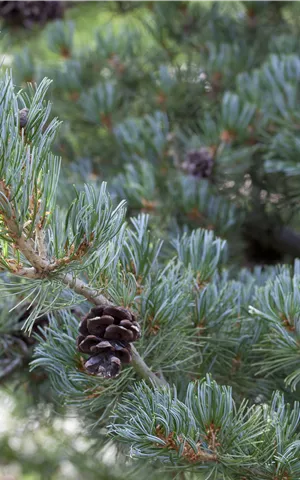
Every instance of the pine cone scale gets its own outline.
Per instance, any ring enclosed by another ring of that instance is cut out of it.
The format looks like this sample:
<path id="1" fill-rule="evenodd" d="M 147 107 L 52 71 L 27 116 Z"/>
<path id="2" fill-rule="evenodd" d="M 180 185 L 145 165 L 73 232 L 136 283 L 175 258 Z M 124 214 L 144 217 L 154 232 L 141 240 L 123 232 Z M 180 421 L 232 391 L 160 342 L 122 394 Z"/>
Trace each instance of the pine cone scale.
<path id="1" fill-rule="evenodd" d="M 79 334 L 76 341 L 78 350 L 79 348 L 79 346 L 81 342 L 85 339 L 85 336 L 80 334 Z"/>
<path id="2" fill-rule="evenodd" d="M 93 335 L 88 335 L 79 345 L 79 350 L 83 353 L 89 353 L 91 348 L 99 343 L 99 338 Z"/>
<path id="3" fill-rule="evenodd" d="M 129 320 L 125 319 L 127 320 L 121 320 L 120 322 L 120 326 L 123 327 L 128 328 L 130 329 L 132 324 Z"/>
<path id="4" fill-rule="evenodd" d="M 117 339 L 118 340 L 129 342 L 133 341 L 134 337 L 132 332 L 126 328 L 120 326 L 114 325 L 110 325 L 106 330 L 104 337 L 104 338 L 113 340 Z"/>
<path id="5" fill-rule="evenodd" d="M 122 320 L 125 319 L 131 320 L 133 319 L 133 315 L 127 310 L 121 307 L 105 307 L 104 312 L 102 312 L 106 315 L 111 315 L 116 319 Z"/>
<path id="6" fill-rule="evenodd" d="M 96 356 L 92 357 L 85 363 L 85 367 L 88 372 L 93 374 L 97 374 L 103 376 L 106 378 L 116 377 L 119 372 L 121 367 L 121 363 L 120 359 L 110 354 L 101 355 L 101 354 Z"/>
<path id="7" fill-rule="evenodd" d="M 79 333 L 85 336 L 89 334 L 89 331 L 87 327 L 87 319 L 85 318 L 80 322 L 79 329 Z"/>
<path id="8" fill-rule="evenodd" d="M 105 327 L 113 324 L 114 323 L 114 319 L 112 316 L 106 315 L 101 316 L 103 317 L 97 317 L 90 319 L 89 318 L 87 322 L 88 326 L 88 329 L 95 325 L 100 326 L 100 325 Z"/>
<path id="9" fill-rule="evenodd" d="M 91 347 L 90 351 L 96 354 L 100 353 L 102 351 L 107 351 L 111 350 L 112 347 L 110 342 L 106 341 L 101 341 L 96 345 Z"/>

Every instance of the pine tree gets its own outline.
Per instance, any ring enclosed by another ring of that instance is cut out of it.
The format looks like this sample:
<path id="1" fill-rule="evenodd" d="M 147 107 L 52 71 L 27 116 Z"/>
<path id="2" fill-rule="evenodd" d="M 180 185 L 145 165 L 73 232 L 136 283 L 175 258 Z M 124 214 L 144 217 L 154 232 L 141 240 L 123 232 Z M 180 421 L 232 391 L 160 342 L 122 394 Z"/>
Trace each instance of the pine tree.
<path id="1" fill-rule="evenodd" d="M 123 27 L 98 31 L 94 46 L 77 51 L 73 23 L 57 22 L 47 29 L 50 50 L 57 54 L 60 62 L 41 66 L 29 49 L 16 56 L 12 74 L 3 71 L 0 78 L 0 111 L 1 139 L 0 184 L 1 292 L 4 298 L 0 319 L 0 382 L 26 382 L 40 402 L 60 402 L 61 414 L 75 410 L 83 429 L 92 433 L 96 450 L 109 442 L 120 452 L 124 472 L 107 472 L 108 478 L 165 478 L 249 480 L 300 480 L 300 442 L 299 417 L 300 346 L 299 291 L 300 277 L 298 219 L 299 134 L 298 85 L 300 68 L 297 23 L 285 13 L 283 2 L 245 2 L 237 16 L 226 12 L 220 4 L 206 5 L 196 2 L 105 2 L 102 7 L 121 17 Z M 285 260 L 290 263 L 266 266 Z"/>

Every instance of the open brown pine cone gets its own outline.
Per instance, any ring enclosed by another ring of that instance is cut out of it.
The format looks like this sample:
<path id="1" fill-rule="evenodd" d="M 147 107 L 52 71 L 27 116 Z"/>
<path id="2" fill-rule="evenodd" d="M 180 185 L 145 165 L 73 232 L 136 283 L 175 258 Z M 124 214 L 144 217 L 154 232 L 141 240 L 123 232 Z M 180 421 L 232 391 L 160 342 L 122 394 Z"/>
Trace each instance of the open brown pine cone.
<path id="1" fill-rule="evenodd" d="M 130 344 L 140 338 L 140 327 L 134 315 L 128 310 L 122 307 L 108 306 L 98 306 L 92 308 L 80 323 L 77 341 L 77 346 L 79 351 L 90 355 L 89 359 L 85 362 L 84 366 L 88 373 L 109 378 L 117 376 L 121 370 L 122 364 L 126 364 L 131 362 L 131 348 Z"/>
<path id="2" fill-rule="evenodd" d="M 214 163 L 214 160 L 210 150 L 205 147 L 188 151 L 182 164 L 182 170 L 188 174 L 198 178 L 207 178 L 211 175 Z"/>

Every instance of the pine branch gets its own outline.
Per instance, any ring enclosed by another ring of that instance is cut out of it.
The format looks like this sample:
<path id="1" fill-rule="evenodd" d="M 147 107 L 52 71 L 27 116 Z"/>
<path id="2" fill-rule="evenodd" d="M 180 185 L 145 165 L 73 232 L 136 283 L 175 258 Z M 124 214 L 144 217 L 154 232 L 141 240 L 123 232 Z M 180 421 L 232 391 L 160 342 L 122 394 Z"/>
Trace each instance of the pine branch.
<path id="1" fill-rule="evenodd" d="M 138 458 L 156 458 L 173 468 L 175 462 L 178 471 L 184 471 L 190 466 L 200 473 L 204 468 L 213 469 L 216 474 L 215 478 L 241 478 L 245 479 L 264 478 L 296 478 L 300 468 L 298 451 L 299 437 L 297 426 L 299 415 L 299 403 L 295 402 L 293 406 L 285 403 L 283 396 L 277 392 L 273 396 L 271 405 L 248 406 L 244 401 L 238 408 L 233 400 L 231 387 L 220 386 L 208 376 L 203 381 L 190 383 L 184 400 L 179 400 L 177 391 L 168 387 L 152 389 L 143 383 L 135 385 L 133 391 L 125 395 L 114 413 L 113 422 L 110 426 L 110 433 L 119 441 L 131 444 L 131 455 Z M 276 475 L 281 469 L 286 476 Z"/>
<path id="2" fill-rule="evenodd" d="M 16 269 L 13 273 L 24 278 L 33 279 L 44 279 L 51 271 L 51 266 L 50 262 L 47 262 L 36 253 L 33 250 L 31 246 L 28 242 L 23 240 L 17 244 L 25 257 L 31 260 L 36 267 Z M 61 277 L 62 282 L 76 293 L 83 296 L 90 302 L 96 305 L 113 305 L 104 295 L 100 294 L 97 290 L 90 287 L 79 279 L 74 277 L 70 273 Z M 154 384 L 161 385 L 168 384 L 162 376 L 158 377 L 153 373 L 141 357 L 135 347 L 132 344 L 132 366 L 141 378 L 152 381 Z"/>
<path id="3" fill-rule="evenodd" d="M 106 184 L 103 182 L 98 195 L 92 187 L 86 186 L 83 192 L 77 192 L 77 197 L 71 205 L 64 220 L 64 227 L 60 232 L 54 224 L 48 246 L 45 242 L 46 225 L 55 206 L 54 201 L 59 169 L 57 161 L 51 156 L 49 148 L 58 125 L 57 121 L 52 121 L 45 131 L 44 127 L 50 112 L 50 105 L 43 109 L 44 97 L 50 82 L 45 79 L 39 86 L 33 96 L 26 123 L 20 136 L 20 113 L 11 77 L 7 75 L 2 85 L 7 100 L 1 111 L 1 124 L 3 140 L 3 158 L 0 183 L 1 239 L 10 246 L 6 253 L 0 257 L 2 266 L 11 273 L 24 278 L 40 280 L 55 278 L 77 293 L 96 305 L 110 305 L 109 300 L 97 291 L 91 288 L 76 277 L 76 264 L 79 269 L 86 268 L 92 255 L 97 252 L 118 233 L 122 225 L 125 213 L 124 201 L 114 210 L 106 191 Z M 143 378 L 158 384 L 164 383 L 149 368 L 134 348 L 133 353 L 133 367 Z M 16 175 L 12 177 L 10 168 L 15 169 Z M 23 265 L 24 257 L 29 264 Z M 72 267 L 72 274 L 67 273 Z M 10 259 L 8 252 L 13 254 Z"/>
<path id="4" fill-rule="evenodd" d="M 40 272 L 48 268 L 49 262 L 37 255 L 34 248 L 34 243 L 32 239 L 26 238 L 24 231 L 20 233 L 19 226 L 16 220 L 16 213 L 13 207 L 10 204 L 10 216 L 8 216 L 5 211 L 2 215 L 2 219 L 6 226 L 9 235 L 13 240 L 15 245 L 23 254 L 36 271 Z M 10 194 L 9 190 L 2 179 L 0 182 L 0 194 L 9 201 Z"/>

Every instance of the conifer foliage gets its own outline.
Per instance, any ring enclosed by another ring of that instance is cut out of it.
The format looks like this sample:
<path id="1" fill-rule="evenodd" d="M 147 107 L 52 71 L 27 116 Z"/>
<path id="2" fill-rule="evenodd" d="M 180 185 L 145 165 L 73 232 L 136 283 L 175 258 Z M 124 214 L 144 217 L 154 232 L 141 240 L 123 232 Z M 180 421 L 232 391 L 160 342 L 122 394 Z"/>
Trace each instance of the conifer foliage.
<path id="1" fill-rule="evenodd" d="M 0 382 L 31 385 L 39 402 L 58 401 L 66 411 L 76 411 L 84 429 L 92 431 L 97 449 L 110 441 L 126 459 L 128 478 L 164 478 L 250 480 L 300 480 L 300 264 L 297 258 L 298 154 L 300 149 L 297 104 L 299 72 L 298 41 L 294 25 L 284 20 L 280 8 L 269 10 L 269 1 L 257 10 L 249 5 L 240 18 L 229 17 L 215 5 L 203 7 L 197 2 L 150 2 L 134 5 L 129 2 L 108 2 L 113 13 L 135 19 L 141 30 L 98 32 L 95 47 L 79 53 L 75 49 L 73 24 L 59 22 L 48 29 L 50 48 L 60 56 L 60 62 L 50 68 L 53 82 L 46 77 L 47 67 L 37 65 L 29 50 L 15 58 L 13 73 L 0 71 L 0 235 L 1 245 Z M 294 259 L 289 265 L 243 267 L 242 234 Z M 142 50 L 145 30 L 153 48 Z M 255 40 L 258 29 L 265 41 Z M 277 32 L 265 40 L 273 26 Z M 105 174 L 109 184 L 100 181 Z"/>

